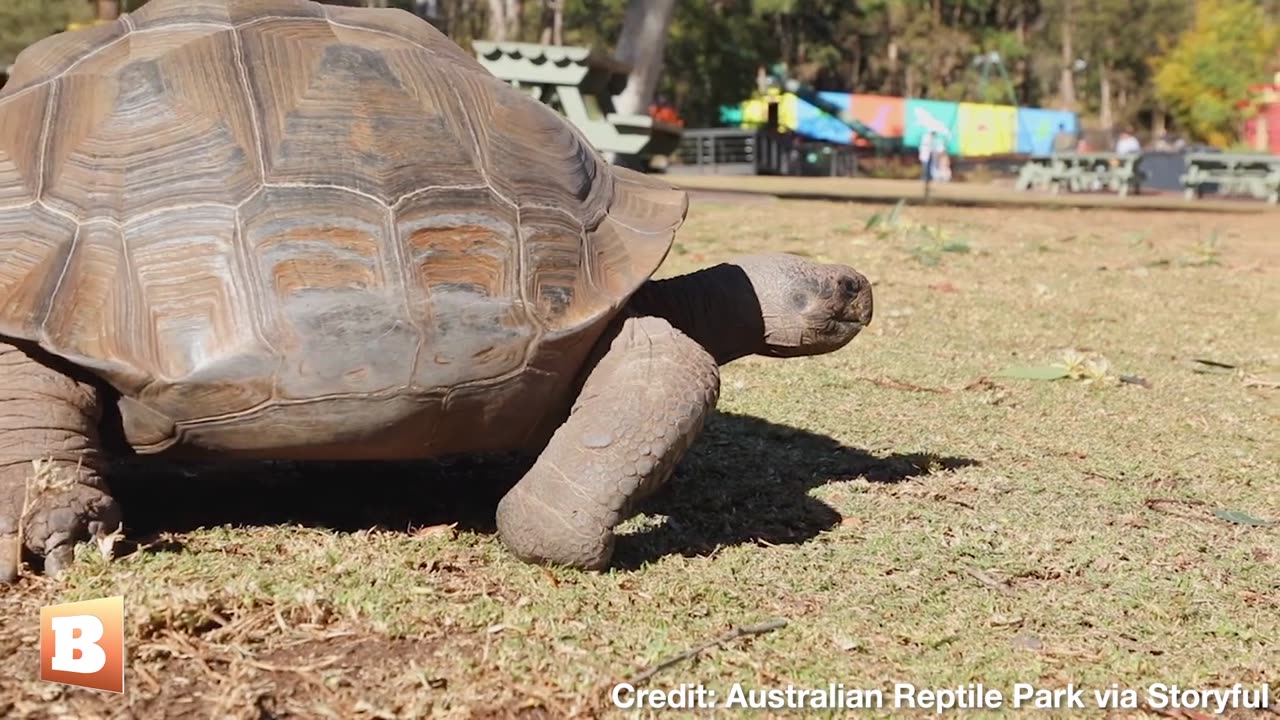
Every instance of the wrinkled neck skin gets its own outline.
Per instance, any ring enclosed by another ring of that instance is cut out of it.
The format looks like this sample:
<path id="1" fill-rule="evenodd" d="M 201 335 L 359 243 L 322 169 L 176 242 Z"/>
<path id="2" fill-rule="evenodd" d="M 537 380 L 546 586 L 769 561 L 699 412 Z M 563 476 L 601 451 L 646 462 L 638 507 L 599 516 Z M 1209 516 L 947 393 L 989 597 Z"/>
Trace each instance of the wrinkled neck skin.
<path id="1" fill-rule="evenodd" d="M 633 296 L 629 305 L 632 314 L 660 317 L 701 345 L 722 365 L 763 350 L 765 331 L 763 315 L 753 287 L 746 274 L 737 266 L 722 264 L 673 278 L 647 281 Z"/>

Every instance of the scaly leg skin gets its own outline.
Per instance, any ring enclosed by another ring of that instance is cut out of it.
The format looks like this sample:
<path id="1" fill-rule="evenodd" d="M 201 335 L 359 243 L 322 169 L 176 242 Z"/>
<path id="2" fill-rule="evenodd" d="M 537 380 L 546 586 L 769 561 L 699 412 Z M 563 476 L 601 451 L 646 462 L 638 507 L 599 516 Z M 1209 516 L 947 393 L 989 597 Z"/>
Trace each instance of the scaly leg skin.
<path id="1" fill-rule="evenodd" d="M 102 406 L 97 388 L 57 370 L 60 362 L 34 349 L 28 351 L 0 341 L 0 583 L 11 583 L 17 578 L 25 550 L 36 558 L 43 558 L 45 575 L 57 575 L 71 564 L 75 544 L 119 530 L 121 514 L 100 476 L 103 460 L 97 439 Z"/>
<path id="2" fill-rule="evenodd" d="M 608 565 L 615 545 L 614 527 L 627 517 L 636 502 L 662 487 L 702 427 L 719 396 L 719 370 L 715 360 L 703 347 L 659 317 L 628 317 L 603 357 L 592 369 L 567 421 L 558 429 L 530 471 L 504 496 L 497 509 L 497 528 L 504 543 L 523 561 L 601 571 Z"/>

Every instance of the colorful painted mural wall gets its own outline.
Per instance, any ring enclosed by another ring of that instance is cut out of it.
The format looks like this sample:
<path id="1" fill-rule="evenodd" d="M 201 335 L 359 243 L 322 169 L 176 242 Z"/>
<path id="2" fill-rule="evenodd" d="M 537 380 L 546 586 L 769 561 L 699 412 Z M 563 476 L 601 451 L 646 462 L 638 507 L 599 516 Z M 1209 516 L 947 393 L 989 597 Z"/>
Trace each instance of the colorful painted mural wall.
<path id="1" fill-rule="evenodd" d="M 883 137 L 902 138 L 905 146 L 917 148 L 924 134 L 930 130 L 947 137 L 949 154 L 960 156 L 984 156 L 1008 154 L 1049 154 L 1052 149 L 1053 138 L 1062 128 L 1075 133 L 1078 128 L 1077 115 L 1071 112 L 1009 106 L 833 92 L 819 92 L 820 99 L 838 108 L 841 118 L 853 120 L 870 128 Z M 857 136 L 848 125 L 795 95 L 788 93 L 782 96 L 778 123 L 783 127 L 809 137 L 830 142 L 853 143 Z M 742 126 L 762 124 L 767 116 L 766 100 L 754 99 L 742 103 Z"/>

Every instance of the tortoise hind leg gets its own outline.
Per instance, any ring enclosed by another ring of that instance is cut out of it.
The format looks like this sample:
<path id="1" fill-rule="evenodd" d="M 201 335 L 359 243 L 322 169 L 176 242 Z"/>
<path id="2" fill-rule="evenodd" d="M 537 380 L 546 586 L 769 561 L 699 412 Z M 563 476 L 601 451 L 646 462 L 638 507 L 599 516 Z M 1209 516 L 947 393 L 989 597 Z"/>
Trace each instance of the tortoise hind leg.
<path id="1" fill-rule="evenodd" d="M 714 358 L 701 346 L 657 316 L 626 318 L 606 353 L 591 371 L 568 419 L 556 432 L 529 472 L 504 496 L 497 510 L 497 526 L 501 539 L 517 556 L 527 561 L 595 570 L 607 567 L 614 548 L 614 527 L 627 517 L 636 502 L 654 492 L 669 478 L 719 397 L 719 370 Z"/>
<path id="2" fill-rule="evenodd" d="M 98 388 L 59 370 L 60 362 L 36 349 L 27 350 L 0 341 L 0 584 L 15 581 L 25 551 L 43 559 L 45 572 L 55 576 L 70 564 L 76 543 L 117 530 L 121 515 L 100 476 L 103 460 L 97 439 L 102 407 Z"/>

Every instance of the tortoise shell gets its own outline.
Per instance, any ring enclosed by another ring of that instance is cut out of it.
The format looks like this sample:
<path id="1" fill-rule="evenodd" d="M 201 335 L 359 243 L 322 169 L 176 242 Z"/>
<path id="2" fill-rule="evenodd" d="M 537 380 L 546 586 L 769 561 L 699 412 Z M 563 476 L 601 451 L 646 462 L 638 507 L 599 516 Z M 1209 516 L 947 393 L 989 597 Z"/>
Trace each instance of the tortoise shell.
<path id="1" fill-rule="evenodd" d="M 497 79 L 430 24 L 404 11 L 327 6 L 305 0 L 154 0 L 118 21 L 44 38 L 21 53 L 0 99 L 0 332 L 95 372 L 118 391 L 126 439 L 143 453 L 178 445 L 282 456 L 417 456 L 473 449 L 476 434 L 502 427 L 507 436 L 532 433 L 539 405 L 560 401 L 606 323 L 663 260 L 688 208 L 685 194 L 644 175 L 608 166 L 572 125 L 543 104 Z"/>

